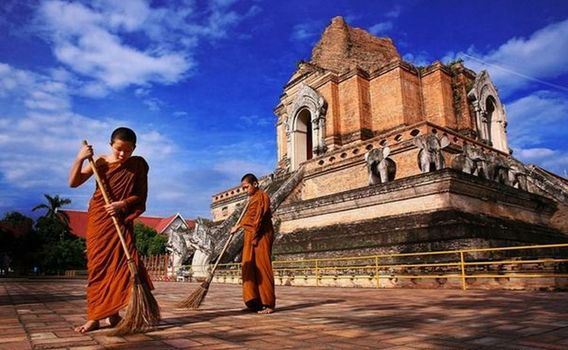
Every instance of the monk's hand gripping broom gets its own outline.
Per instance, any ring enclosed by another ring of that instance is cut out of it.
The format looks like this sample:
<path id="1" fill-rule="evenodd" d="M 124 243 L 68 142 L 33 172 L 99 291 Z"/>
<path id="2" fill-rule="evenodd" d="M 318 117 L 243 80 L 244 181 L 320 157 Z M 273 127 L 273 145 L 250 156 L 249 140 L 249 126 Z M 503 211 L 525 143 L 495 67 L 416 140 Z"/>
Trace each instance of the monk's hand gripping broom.
<path id="1" fill-rule="evenodd" d="M 146 331 L 158 324 L 160 319 L 160 310 L 157 302 L 151 292 L 146 280 L 141 278 L 137 267 L 127 247 L 122 229 L 115 215 L 111 217 L 118 235 L 127 260 L 128 267 L 131 273 L 132 289 L 125 316 L 109 334 L 113 336 L 118 336 Z M 93 158 L 89 157 L 89 162 L 93 171 L 97 183 L 100 189 L 106 204 L 111 204 L 109 197 L 94 162 Z M 88 145 L 86 139 L 83 144 Z"/>
<path id="2" fill-rule="evenodd" d="M 208 275 L 207 279 L 184 300 L 177 305 L 177 307 L 182 308 L 187 308 L 195 310 L 199 308 L 206 296 L 211 283 L 218 265 L 226 251 L 233 237 L 238 231 L 231 234 L 227 240 L 212 269 Z M 248 207 L 248 200 L 242 211 L 236 224 L 237 225 L 241 222 L 242 218 Z"/>

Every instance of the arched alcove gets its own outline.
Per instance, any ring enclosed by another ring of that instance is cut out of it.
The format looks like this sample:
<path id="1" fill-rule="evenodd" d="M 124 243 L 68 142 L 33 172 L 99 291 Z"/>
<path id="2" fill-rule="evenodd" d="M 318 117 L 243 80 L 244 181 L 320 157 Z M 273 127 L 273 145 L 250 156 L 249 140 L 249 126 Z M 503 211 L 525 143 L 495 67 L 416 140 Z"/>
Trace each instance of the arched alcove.
<path id="1" fill-rule="evenodd" d="M 498 150 L 509 153 L 506 131 L 506 116 L 504 108 L 499 98 L 496 88 L 492 82 L 487 71 L 484 70 L 477 76 L 472 88 L 467 94 L 475 110 L 475 124 L 477 131 L 477 139 L 489 145 Z"/>
<path id="2" fill-rule="evenodd" d="M 321 95 L 316 91 L 310 87 L 304 84 L 300 88 L 293 104 L 288 107 L 288 116 L 286 122 L 287 152 L 290 163 L 290 170 L 296 170 L 300 164 L 316 156 L 322 155 L 326 151 L 325 138 L 325 116 L 327 104 Z"/>
<path id="3" fill-rule="evenodd" d="M 291 138 L 292 138 L 292 168 L 297 169 L 301 163 L 313 158 L 313 142 L 312 121 L 312 117 L 309 109 L 305 108 L 299 111 L 295 117 Z"/>

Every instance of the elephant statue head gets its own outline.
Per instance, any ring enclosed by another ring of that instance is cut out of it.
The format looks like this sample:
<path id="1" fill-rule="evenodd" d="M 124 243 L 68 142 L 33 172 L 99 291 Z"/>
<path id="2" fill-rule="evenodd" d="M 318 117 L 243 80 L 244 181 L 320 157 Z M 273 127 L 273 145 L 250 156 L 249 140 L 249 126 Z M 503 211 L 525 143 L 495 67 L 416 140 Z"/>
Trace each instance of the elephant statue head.
<path id="1" fill-rule="evenodd" d="M 369 177 L 369 185 L 372 185 L 380 183 L 385 183 L 394 180 L 396 173 L 396 165 L 394 161 L 388 157 L 390 153 L 390 148 L 388 146 L 381 148 L 374 148 L 368 151 L 365 155 L 366 166 L 367 166 Z"/>
<path id="2" fill-rule="evenodd" d="M 431 171 L 443 169 L 445 167 L 445 163 L 442 150 L 449 145 L 449 140 L 446 135 L 439 139 L 433 134 L 418 136 L 413 139 L 413 142 L 420 150 L 418 154 L 418 164 L 422 173 L 426 173 Z"/>
<path id="3" fill-rule="evenodd" d="M 487 174 L 488 179 L 507 185 L 510 185 L 509 178 L 509 173 L 510 167 L 509 162 L 507 158 L 501 155 L 494 152 L 490 152 L 488 156 L 487 161 Z"/>
<path id="4" fill-rule="evenodd" d="M 462 153 L 455 157 L 452 163 L 452 168 L 463 171 L 463 172 L 485 178 L 487 178 L 486 161 L 486 156 L 482 149 L 470 144 L 466 143 L 463 145 L 463 149 Z"/>
<path id="5" fill-rule="evenodd" d="M 511 157 L 508 160 L 508 180 L 510 185 L 519 189 L 527 191 L 528 190 L 527 183 L 527 171 L 523 163 Z"/>

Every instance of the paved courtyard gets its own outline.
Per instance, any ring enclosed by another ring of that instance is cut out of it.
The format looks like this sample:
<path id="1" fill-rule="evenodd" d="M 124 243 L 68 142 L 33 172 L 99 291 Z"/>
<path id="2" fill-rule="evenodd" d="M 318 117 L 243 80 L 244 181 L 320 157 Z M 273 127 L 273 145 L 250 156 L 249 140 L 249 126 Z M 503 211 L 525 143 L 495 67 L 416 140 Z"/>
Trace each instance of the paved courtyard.
<path id="1" fill-rule="evenodd" d="M 46 279 L 42 280 L 0 280 L 0 349 L 169 349 L 190 348 L 213 349 L 274 349 L 281 348 L 306 349 L 568 349 L 568 293 L 523 292 L 513 291 L 405 290 L 348 289 L 303 287 L 277 287 L 278 311 L 271 315 L 260 315 L 241 312 L 240 287 L 235 285 L 213 284 L 200 311 L 191 311 L 175 308 L 175 304 L 193 291 L 197 284 L 160 282 L 154 293 L 162 308 L 163 321 L 156 331 L 122 337 L 107 337 L 104 329 L 85 335 L 75 334 L 73 327 L 85 321 L 85 280 Z"/>

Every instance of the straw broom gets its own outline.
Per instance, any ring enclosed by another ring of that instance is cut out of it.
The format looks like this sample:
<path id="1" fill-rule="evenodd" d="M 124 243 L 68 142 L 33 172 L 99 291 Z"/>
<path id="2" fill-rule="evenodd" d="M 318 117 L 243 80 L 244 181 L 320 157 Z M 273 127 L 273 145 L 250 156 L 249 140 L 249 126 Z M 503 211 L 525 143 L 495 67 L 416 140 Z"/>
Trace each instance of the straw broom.
<path id="1" fill-rule="evenodd" d="M 214 274 L 220 261 L 225 253 L 233 237 L 236 233 L 231 234 L 224 246 L 213 267 L 206 280 L 195 290 L 190 294 L 190 296 L 178 304 L 177 307 L 182 308 L 187 308 L 195 310 L 199 308 L 206 296 L 210 285 L 214 276 Z M 248 207 L 248 200 L 240 215 L 236 225 L 240 223 Z"/>
<path id="2" fill-rule="evenodd" d="M 145 279 L 141 279 L 136 265 L 127 247 L 122 230 L 115 216 L 111 216 L 114 225 L 118 235 L 127 260 L 128 267 L 131 273 L 132 289 L 125 316 L 114 329 L 108 335 L 115 336 L 119 336 L 132 333 L 142 332 L 151 328 L 159 322 L 160 318 L 160 310 L 156 300 L 152 294 L 150 289 Z M 107 205 L 111 203 L 100 176 L 95 165 L 93 158 L 89 157 L 89 162 L 94 173 L 96 181 L 102 193 L 104 200 Z M 82 144 L 89 145 L 85 139 Z"/>

